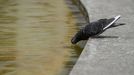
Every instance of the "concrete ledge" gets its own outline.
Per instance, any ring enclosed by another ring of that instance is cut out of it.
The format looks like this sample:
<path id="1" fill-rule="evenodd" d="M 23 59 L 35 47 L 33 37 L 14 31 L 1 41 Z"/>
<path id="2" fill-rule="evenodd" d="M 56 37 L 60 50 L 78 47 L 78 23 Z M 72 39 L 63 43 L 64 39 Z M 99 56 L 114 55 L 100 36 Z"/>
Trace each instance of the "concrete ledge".
<path id="1" fill-rule="evenodd" d="M 81 55 L 71 72 L 70 75 L 134 75 L 134 34 L 134 24 L 133 26 L 134 20 L 134 1 L 132 0 L 81 0 L 82 4 L 83 3 L 87 10 L 90 15 L 90 21 L 93 21 L 102 18 L 112 17 L 118 15 L 118 14 L 122 15 L 122 18 L 117 22 L 124 22 L 128 25 L 120 27 L 107 30 L 107 31 L 100 36 L 104 36 L 100 38 L 93 38 L 92 40 L 90 37 Z"/>

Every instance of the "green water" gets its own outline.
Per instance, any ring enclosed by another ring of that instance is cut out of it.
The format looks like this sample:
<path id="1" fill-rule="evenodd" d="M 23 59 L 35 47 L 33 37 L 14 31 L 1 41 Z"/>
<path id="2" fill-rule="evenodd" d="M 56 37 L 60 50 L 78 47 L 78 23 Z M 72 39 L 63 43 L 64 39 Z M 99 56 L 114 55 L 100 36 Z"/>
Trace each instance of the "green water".
<path id="1" fill-rule="evenodd" d="M 77 55 L 76 48 L 71 45 L 70 40 L 72 36 L 76 30 L 75 23 L 76 25 L 75 20 L 70 12 L 70 11 L 63 0 L 0 0 L 0 75 L 60 75 L 66 67 L 70 65 L 68 61 L 72 61 L 72 57 L 76 57 L 77 59 Z M 64 74 L 63 72 L 62 75 Z"/>

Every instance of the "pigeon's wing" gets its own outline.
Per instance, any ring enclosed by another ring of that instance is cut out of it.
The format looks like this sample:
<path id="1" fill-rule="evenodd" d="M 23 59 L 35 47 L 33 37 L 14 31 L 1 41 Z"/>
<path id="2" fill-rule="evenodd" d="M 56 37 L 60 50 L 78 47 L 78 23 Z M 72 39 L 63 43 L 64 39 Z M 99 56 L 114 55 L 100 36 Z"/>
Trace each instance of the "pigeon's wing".
<path id="1" fill-rule="evenodd" d="M 113 18 L 108 19 L 109 22 L 108 25 L 105 25 L 107 26 L 102 29 L 105 31 L 107 29 L 118 20 L 121 16 L 122 15 L 119 15 Z"/>

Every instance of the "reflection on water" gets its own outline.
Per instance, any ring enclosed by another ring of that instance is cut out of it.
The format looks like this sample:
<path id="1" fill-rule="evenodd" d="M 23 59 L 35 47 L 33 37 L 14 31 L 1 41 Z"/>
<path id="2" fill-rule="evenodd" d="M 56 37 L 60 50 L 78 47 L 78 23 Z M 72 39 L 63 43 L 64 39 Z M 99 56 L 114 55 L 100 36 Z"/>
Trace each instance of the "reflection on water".
<path id="1" fill-rule="evenodd" d="M 11 72 L 15 71 L 16 67 L 15 69 L 16 65 L 16 51 L 17 53 L 16 46 L 16 35 L 17 37 L 16 30 L 16 24 L 15 24 L 17 20 L 17 19 L 14 15 L 16 14 L 13 14 L 17 12 L 16 9 L 9 7 L 12 6 L 13 8 L 15 3 L 10 3 L 10 1 L 8 0 L 0 0 L 0 75 L 3 75 L 7 73 L 7 72 Z"/>
<path id="2" fill-rule="evenodd" d="M 72 15 L 69 11 L 63 0 L 0 0 L 0 75 L 51 75 L 59 75 L 63 70 L 65 66 L 66 61 L 71 61 L 69 57 L 73 57 L 77 56 L 76 51 L 75 53 L 74 47 L 71 47 L 70 40 L 71 35 L 72 36 L 73 32 L 75 32 L 76 28 L 74 27 L 75 21 L 72 17 Z"/>

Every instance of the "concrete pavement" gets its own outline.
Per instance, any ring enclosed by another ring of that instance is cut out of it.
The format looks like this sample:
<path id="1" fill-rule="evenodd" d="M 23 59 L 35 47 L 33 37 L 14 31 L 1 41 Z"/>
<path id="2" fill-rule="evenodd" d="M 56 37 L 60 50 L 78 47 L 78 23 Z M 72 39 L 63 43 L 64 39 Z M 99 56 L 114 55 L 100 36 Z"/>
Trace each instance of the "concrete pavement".
<path id="1" fill-rule="evenodd" d="M 101 35 L 103 37 L 97 38 L 89 38 L 89 39 L 81 55 L 71 72 L 70 75 L 134 75 L 134 24 L 133 26 L 134 20 L 134 1 L 132 0 L 81 0 L 81 1 L 85 6 L 88 12 L 90 17 L 90 21 L 94 21 L 99 19 L 102 18 L 108 18 L 113 17 L 119 14 L 123 16 L 122 17 L 118 22 L 123 22 L 127 24 L 124 26 L 119 27 L 111 29 L 108 30 Z"/>

